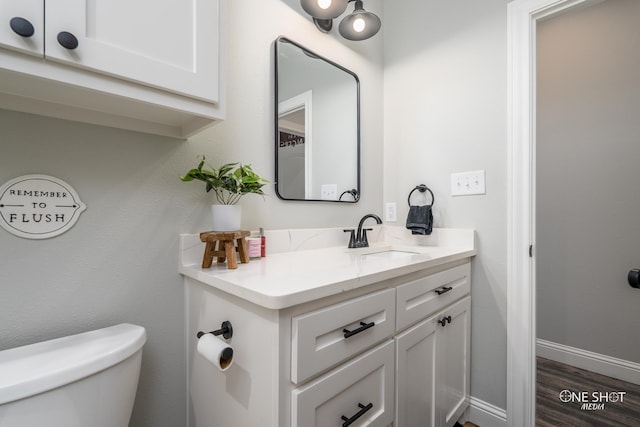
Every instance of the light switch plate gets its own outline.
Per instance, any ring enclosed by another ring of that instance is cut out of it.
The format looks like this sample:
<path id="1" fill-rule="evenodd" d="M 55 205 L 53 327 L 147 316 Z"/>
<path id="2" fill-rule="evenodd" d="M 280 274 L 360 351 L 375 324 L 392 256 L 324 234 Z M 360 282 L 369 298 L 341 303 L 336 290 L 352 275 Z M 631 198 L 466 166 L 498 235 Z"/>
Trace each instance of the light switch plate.
<path id="1" fill-rule="evenodd" d="M 390 222 L 396 222 L 397 220 L 397 207 L 395 202 L 389 202 L 385 203 L 385 221 Z"/>
<path id="2" fill-rule="evenodd" d="M 485 170 L 479 170 L 477 171 L 473 171 L 457 173 L 451 173 L 451 192 L 452 196 L 486 194 L 485 181 Z"/>
<path id="3" fill-rule="evenodd" d="M 322 184 L 321 187 L 321 199 L 324 200 L 336 200 L 338 196 L 337 195 L 337 184 Z"/>

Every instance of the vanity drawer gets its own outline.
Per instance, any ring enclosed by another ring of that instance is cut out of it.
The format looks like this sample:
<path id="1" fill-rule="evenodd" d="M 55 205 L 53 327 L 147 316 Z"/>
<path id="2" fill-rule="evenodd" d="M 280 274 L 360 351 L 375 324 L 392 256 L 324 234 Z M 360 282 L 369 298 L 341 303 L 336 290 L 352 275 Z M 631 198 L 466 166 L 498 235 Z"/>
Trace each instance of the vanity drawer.
<path id="1" fill-rule="evenodd" d="M 395 329 L 395 289 L 386 289 L 381 291 L 366 295 L 292 318 L 291 381 L 296 384 L 301 383 L 312 376 L 345 360 L 391 336 Z"/>
<path id="2" fill-rule="evenodd" d="M 292 391 L 292 427 L 332 427 L 341 426 L 346 420 L 358 417 L 350 425 L 354 427 L 367 426 L 376 426 L 387 427 L 393 422 L 394 408 L 394 341 L 390 341 L 356 358 L 337 369 L 301 388 Z"/>
<path id="3" fill-rule="evenodd" d="M 397 291 L 397 314 L 396 329 L 401 330 L 441 309 L 447 305 L 457 300 L 470 292 L 470 262 L 465 264 L 398 286 Z"/>

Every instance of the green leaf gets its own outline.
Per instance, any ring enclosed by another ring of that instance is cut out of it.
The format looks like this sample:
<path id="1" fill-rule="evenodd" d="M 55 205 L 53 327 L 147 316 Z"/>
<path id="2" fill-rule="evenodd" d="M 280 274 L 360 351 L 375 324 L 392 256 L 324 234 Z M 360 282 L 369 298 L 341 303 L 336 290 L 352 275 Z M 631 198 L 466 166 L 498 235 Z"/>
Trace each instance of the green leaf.
<path id="1" fill-rule="evenodd" d="M 239 163 L 228 163 L 230 164 L 226 164 L 220 167 L 219 171 L 219 175 L 221 176 L 225 176 Z"/>

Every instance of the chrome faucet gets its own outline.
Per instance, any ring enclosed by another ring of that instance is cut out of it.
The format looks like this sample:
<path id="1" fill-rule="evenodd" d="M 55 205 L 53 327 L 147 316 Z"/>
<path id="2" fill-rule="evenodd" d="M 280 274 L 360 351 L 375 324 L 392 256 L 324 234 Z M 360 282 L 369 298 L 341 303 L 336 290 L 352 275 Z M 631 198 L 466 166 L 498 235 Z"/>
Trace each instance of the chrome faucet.
<path id="1" fill-rule="evenodd" d="M 369 218 L 374 218 L 378 224 L 382 224 L 382 221 L 380 217 L 374 214 L 365 214 L 360 221 L 356 232 L 352 229 L 342 230 L 345 232 L 351 232 L 348 248 L 355 248 L 368 247 L 369 245 L 367 237 L 367 231 L 373 230 L 371 228 L 367 229 L 363 229 L 363 225 L 365 221 Z"/>

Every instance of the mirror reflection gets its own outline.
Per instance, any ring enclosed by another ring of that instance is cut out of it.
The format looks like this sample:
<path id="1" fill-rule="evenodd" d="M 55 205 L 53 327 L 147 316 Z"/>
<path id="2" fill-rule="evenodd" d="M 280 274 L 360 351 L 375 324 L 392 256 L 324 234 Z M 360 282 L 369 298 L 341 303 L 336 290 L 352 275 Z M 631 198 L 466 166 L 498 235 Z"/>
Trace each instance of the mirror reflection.
<path id="1" fill-rule="evenodd" d="M 360 194 L 359 159 L 359 81 L 354 73 L 306 49 L 287 38 L 279 37 L 275 43 L 276 83 L 276 191 L 279 197 L 286 200 L 303 200 L 357 202 Z"/>

